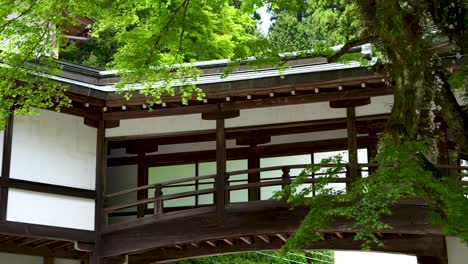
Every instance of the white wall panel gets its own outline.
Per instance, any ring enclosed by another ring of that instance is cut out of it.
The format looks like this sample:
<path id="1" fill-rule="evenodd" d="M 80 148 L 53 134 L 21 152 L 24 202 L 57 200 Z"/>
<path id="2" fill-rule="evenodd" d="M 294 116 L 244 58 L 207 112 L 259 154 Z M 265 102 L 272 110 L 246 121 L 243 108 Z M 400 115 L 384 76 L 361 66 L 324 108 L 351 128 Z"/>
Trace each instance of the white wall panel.
<path id="1" fill-rule="evenodd" d="M 226 120 L 226 128 L 269 124 L 330 119 L 346 117 L 346 109 L 334 109 L 329 107 L 329 102 L 316 103 L 282 106 L 240 110 L 240 117 Z M 215 121 L 201 120 L 201 114 L 192 114 L 186 115 L 122 120 L 119 127 L 105 130 L 108 137 L 131 136 L 137 135 L 160 134 L 215 129 Z M 393 96 L 379 96 L 371 98 L 371 104 L 366 106 L 358 107 L 356 111 L 359 116 L 389 113 L 393 102 Z"/>
<path id="2" fill-rule="evenodd" d="M 44 263 L 43 258 L 42 256 L 36 256 L 22 255 L 16 254 L 4 253 L 0 252 L 0 263 L 5 264 L 42 264 Z"/>
<path id="3" fill-rule="evenodd" d="M 94 230 L 94 224 L 95 204 L 94 200 L 58 195 L 47 194 L 36 192 L 14 189 L 10 189 L 7 210 L 7 220 L 26 223 L 46 225 L 87 230 Z"/>
<path id="4" fill-rule="evenodd" d="M 448 264 L 466 264 L 468 261 L 468 246 L 462 242 L 459 238 L 453 237 L 446 237 L 446 243 L 448 260 Z"/>
<path id="5" fill-rule="evenodd" d="M 50 111 L 42 110 L 40 115 L 27 117 L 15 117 L 14 124 L 11 167 L 10 178 L 60 185 L 95 190 L 96 143 L 96 129 L 84 125 L 83 118 L 63 114 Z"/>

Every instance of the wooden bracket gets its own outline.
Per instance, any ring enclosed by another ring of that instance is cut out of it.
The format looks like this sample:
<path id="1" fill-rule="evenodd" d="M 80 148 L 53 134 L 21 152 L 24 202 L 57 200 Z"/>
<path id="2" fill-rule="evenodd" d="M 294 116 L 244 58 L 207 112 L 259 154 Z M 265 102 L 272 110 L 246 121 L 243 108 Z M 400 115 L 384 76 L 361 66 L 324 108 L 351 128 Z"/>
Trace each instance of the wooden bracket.
<path id="1" fill-rule="evenodd" d="M 95 247 L 95 245 L 94 243 L 90 243 L 82 242 L 75 241 L 74 244 L 74 249 L 78 251 L 90 252 L 94 251 Z"/>
<path id="2" fill-rule="evenodd" d="M 371 103 L 371 101 L 370 97 L 366 97 L 366 98 L 353 99 L 347 100 L 340 100 L 330 101 L 330 107 L 333 108 L 342 108 L 355 107 L 367 105 Z"/>
<path id="3" fill-rule="evenodd" d="M 240 116 L 240 110 L 230 110 L 228 111 L 222 111 L 208 112 L 202 113 L 202 119 L 205 120 L 211 120 L 228 119 L 238 117 Z"/>
<path id="4" fill-rule="evenodd" d="M 253 146 L 270 143 L 271 141 L 271 137 L 269 136 L 242 136 L 237 138 L 236 139 L 236 144 L 242 146 Z"/>
<path id="5" fill-rule="evenodd" d="M 91 127 L 96 128 L 98 128 L 99 122 L 99 120 L 95 119 L 84 118 L 84 124 Z M 105 120 L 105 128 L 115 128 L 120 126 L 120 120 Z"/>

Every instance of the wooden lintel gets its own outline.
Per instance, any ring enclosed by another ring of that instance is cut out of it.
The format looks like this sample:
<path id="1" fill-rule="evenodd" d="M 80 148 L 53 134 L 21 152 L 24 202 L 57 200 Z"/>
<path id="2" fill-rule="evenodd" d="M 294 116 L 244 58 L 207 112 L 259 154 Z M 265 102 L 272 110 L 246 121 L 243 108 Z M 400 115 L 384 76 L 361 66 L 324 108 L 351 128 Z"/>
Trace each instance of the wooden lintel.
<path id="1" fill-rule="evenodd" d="M 206 112 L 202 113 L 202 119 L 205 120 L 210 120 L 229 119 L 241 116 L 240 115 L 240 111 L 238 110 L 230 110 L 226 111 L 222 111 Z"/>
<path id="2" fill-rule="evenodd" d="M 301 104 L 328 101 L 338 98 L 347 99 L 357 99 L 367 97 L 386 95 L 393 94 L 393 87 L 383 87 L 378 89 L 370 88 L 359 89 L 342 92 L 341 91 L 337 92 L 323 93 L 299 96 L 278 97 L 274 97 L 266 99 L 261 99 L 213 104 L 208 104 L 169 108 L 155 109 L 151 112 L 146 110 L 131 111 L 109 112 L 103 113 L 104 120 L 116 120 L 140 118 L 177 115 L 184 114 L 190 114 L 211 112 L 220 110 L 223 111 L 237 110 L 287 105 Z"/>
<path id="3" fill-rule="evenodd" d="M 49 226 L 33 224 L 29 224 L 9 221 L 0 222 L 0 233 L 14 236 L 33 237 L 47 239 L 67 240 L 72 241 L 79 241 L 90 242 L 94 241 L 95 234 L 93 231 L 89 231 L 67 228 Z"/>
<path id="4" fill-rule="evenodd" d="M 126 153 L 129 154 L 133 154 L 150 153 L 157 152 L 159 148 L 159 141 L 155 139 L 151 140 L 151 139 L 147 140 L 135 140 L 133 144 L 129 144 L 126 148 Z"/>
<path id="5" fill-rule="evenodd" d="M 96 199 L 96 192 L 92 190 L 83 189 L 50 184 L 35 182 L 28 181 L 15 179 L 9 179 L 7 183 L 4 184 L 4 186 L 11 188 L 31 191 L 52 194 L 91 199 Z"/>
<path id="6" fill-rule="evenodd" d="M 90 127 L 97 128 L 98 128 L 99 124 L 99 120 L 88 118 L 85 117 L 84 120 L 84 124 Z M 105 120 L 105 128 L 115 128 L 120 126 L 120 120 Z"/>
<path id="7" fill-rule="evenodd" d="M 287 236 L 283 234 L 276 234 L 276 236 L 282 240 L 284 242 L 288 241 L 287 240 Z"/>
<path id="8" fill-rule="evenodd" d="M 217 247 L 215 243 L 211 241 L 205 241 L 207 244 L 213 247 Z"/>
<path id="9" fill-rule="evenodd" d="M 231 246 L 235 245 L 234 244 L 231 240 L 227 239 L 223 239 L 224 242 Z"/>
<path id="10" fill-rule="evenodd" d="M 362 98 L 347 100 L 336 100 L 330 101 L 330 107 L 333 108 L 342 108 L 355 107 L 367 105 L 371 103 L 371 101 L 370 97 L 366 97 L 368 98 Z"/>
<path id="11" fill-rule="evenodd" d="M 258 235 L 258 239 L 259 238 L 265 242 L 266 243 L 271 243 L 271 241 L 268 235 Z"/>
<path id="12" fill-rule="evenodd" d="M 240 237 L 241 240 L 247 244 L 252 245 L 253 243 L 252 239 L 247 237 Z"/>
<path id="13" fill-rule="evenodd" d="M 236 138 L 236 145 L 243 146 L 255 146 L 270 143 L 271 141 L 271 137 L 269 136 L 257 136 L 253 135 L 251 136 L 241 136 Z"/>

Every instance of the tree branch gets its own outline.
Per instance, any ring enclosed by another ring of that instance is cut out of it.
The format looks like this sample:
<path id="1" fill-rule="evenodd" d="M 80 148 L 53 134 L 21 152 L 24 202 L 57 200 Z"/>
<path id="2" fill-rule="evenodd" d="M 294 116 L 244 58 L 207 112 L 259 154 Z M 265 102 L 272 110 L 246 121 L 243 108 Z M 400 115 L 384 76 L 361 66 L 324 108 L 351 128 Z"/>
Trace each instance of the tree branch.
<path id="1" fill-rule="evenodd" d="M 327 58 L 329 63 L 335 62 L 336 61 L 342 56 L 348 52 L 351 48 L 361 45 L 369 43 L 376 40 L 378 38 L 375 36 L 371 36 L 363 38 L 354 40 L 353 40 L 347 43 L 338 51 L 333 55 L 328 57 Z"/>

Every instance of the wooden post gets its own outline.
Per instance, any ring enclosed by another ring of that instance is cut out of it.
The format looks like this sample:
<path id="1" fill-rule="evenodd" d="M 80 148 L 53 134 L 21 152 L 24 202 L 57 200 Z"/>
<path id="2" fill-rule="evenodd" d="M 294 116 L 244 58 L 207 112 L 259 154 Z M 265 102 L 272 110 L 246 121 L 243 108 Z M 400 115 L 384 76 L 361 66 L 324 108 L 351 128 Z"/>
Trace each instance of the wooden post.
<path id="1" fill-rule="evenodd" d="M 4 133 L 3 149 L 2 168 L 1 172 L 0 197 L 0 222 L 6 221 L 7 208 L 8 200 L 8 188 L 6 185 L 8 184 L 10 173 L 11 157 L 12 143 L 14 116 L 14 112 L 11 112 L 8 117 Z"/>
<path id="2" fill-rule="evenodd" d="M 348 150 L 349 172 L 349 180 L 352 182 L 356 181 L 358 177 L 357 165 L 358 161 L 357 152 L 357 139 L 356 118 L 355 107 L 347 107 L 347 124 L 348 146 Z"/>
<path id="3" fill-rule="evenodd" d="M 162 189 L 162 185 L 161 184 L 157 184 L 155 188 L 154 195 L 154 214 L 157 215 L 162 214 L 163 212 L 163 202 L 161 199 L 161 198 L 163 195 Z"/>
<path id="4" fill-rule="evenodd" d="M 256 151 L 256 147 L 255 145 L 251 145 L 249 149 L 248 164 L 248 169 L 255 169 L 260 167 L 260 159 L 257 152 Z M 260 200 L 260 188 L 258 187 L 248 188 L 248 199 L 249 201 L 253 201 Z M 248 173 L 248 183 L 255 183 L 260 182 L 260 173 L 258 172 Z"/>
<path id="5" fill-rule="evenodd" d="M 283 182 L 285 180 L 290 180 L 290 168 L 288 167 L 283 167 L 282 169 L 283 175 L 282 173 L 282 178 Z M 282 184 L 282 188 L 283 188 L 289 184 Z"/>
<path id="6" fill-rule="evenodd" d="M 371 163 L 372 159 L 376 156 L 377 152 L 377 146 L 378 140 L 376 132 L 374 129 L 370 129 L 369 134 L 370 143 L 367 147 L 368 164 L 369 163 Z M 374 172 L 376 168 L 374 167 L 368 167 L 368 173 L 369 175 L 373 173 Z"/>
<path id="7" fill-rule="evenodd" d="M 239 110 L 233 110 L 229 111 L 219 111 L 204 113 L 202 113 L 202 120 L 216 120 L 216 163 L 217 171 L 215 181 L 215 202 L 216 206 L 217 214 L 220 219 L 224 219 L 224 214 L 226 199 L 226 192 L 225 188 L 226 176 L 226 144 L 225 123 L 225 119 L 231 118 L 238 117 L 240 114 Z"/>
<path id="8" fill-rule="evenodd" d="M 219 217 L 223 217 L 225 208 L 225 192 L 224 185 L 225 187 L 226 164 L 226 146 L 225 123 L 225 119 L 216 119 L 216 159 L 217 171 L 215 183 L 216 188 L 216 207 L 217 213 Z"/>
<path id="9" fill-rule="evenodd" d="M 137 183 L 138 187 L 147 185 L 148 184 L 147 175 L 147 170 L 145 162 L 145 153 L 144 151 L 138 151 L 137 164 L 138 167 L 137 170 Z M 139 205 L 137 208 L 137 218 L 145 217 L 144 216 L 147 207 L 145 203 L 144 205 Z M 147 190 L 141 190 L 143 191 L 138 191 L 137 195 L 137 199 L 139 200 L 143 200 L 147 198 Z"/>
<path id="10" fill-rule="evenodd" d="M 107 215 L 104 211 L 104 200 L 107 172 L 107 143 L 105 137 L 105 122 L 101 119 L 98 124 L 97 133 L 96 158 L 96 192 L 95 215 L 95 250 L 91 253 L 90 260 L 90 264 L 98 264 L 102 262 L 99 256 L 100 242 L 100 234 L 103 226 L 107 224 Z"/>
<path id="11" fill-rule="evenodd" d="M 44 256 L 43 259 L 43 263 L 46 264 L 54 264 L 54 258 L 49 256 Z"/>

